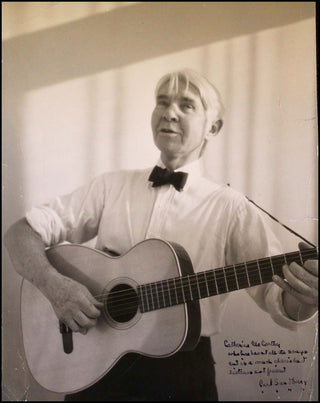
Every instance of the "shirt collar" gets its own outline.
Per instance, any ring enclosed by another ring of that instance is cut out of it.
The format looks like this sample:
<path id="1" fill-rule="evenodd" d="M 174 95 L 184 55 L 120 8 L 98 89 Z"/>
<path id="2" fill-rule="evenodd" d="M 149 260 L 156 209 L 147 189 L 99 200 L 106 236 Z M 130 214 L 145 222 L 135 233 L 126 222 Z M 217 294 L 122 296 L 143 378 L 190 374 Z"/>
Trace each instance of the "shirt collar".
<path id="1" fill-rule="evenodd" d="M 186 172 L 189 174 L 200 176 L 203 176 L 199 159 L 196 160 L 191 162 L 175 170 L 175 172 L 180 171 Z M 166 168 L 165 164 L 163 163 L 161 158 L 159 158 L 157 165 L 162 168 Z"/>
<path id="2" fill-rule="evenodd" d="M 201 159 L 197 159 L 197 160 L 191 162 L 175 170 L 175 172 L 182 171 L 188 173 L 188 178 L 187 182 L 185 186 L 187 186 L 193 182 L 195 180 L 196 180 L 201 177 L 204 176 L 203 173 L 201 165 Z M 166 167 L 160 157 L 158 160 L 157 165 L 162 168 L 166 168 Z"/>

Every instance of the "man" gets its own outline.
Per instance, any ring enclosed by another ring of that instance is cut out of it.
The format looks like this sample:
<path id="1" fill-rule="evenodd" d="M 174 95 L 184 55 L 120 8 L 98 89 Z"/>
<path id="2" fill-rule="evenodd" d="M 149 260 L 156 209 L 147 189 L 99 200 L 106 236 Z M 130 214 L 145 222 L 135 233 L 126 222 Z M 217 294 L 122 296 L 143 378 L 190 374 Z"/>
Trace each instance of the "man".
<path id="1" fill-rule="evenodd" d="M 202 177 L 198 162 L 208 141 L 219 132 L 222 126 L 222 105 L 218 92 L 207 80 L 195 72 L 186 69 L 166 75 L 160 80 L 156 89 L 156 102 L 151 121 L 154 142 L 160 151 L 159 167 L 167 170 L 158 177 L 152 169 L 106 173 L 69 195 L 58 197 L 47 204 L 32 209 L 25 218 L 13 225 L 6 235 L 6 244 L 15 267 L 22 276 L 33 283 L 49 299 L 58 318 L 76 332 L 86 333 L 97 322 L 102 304 L 93 297 L 86 287 L 60 274 L 49 264 L 44 248 L 64 241 L 82 243 L 97 236 L 96 249 L 123 254 L 138 242 L 148 238 L 160 238 L 175 242 L 183 246 L 191 257 L 195 272 L 282 253 L 280 245 L 257 210 L 244 196 L 228 187 L 215 184 Z M 214 382 L 214 364 L 211 352 L 209 336 L 219 331 L 220 311 L 226 296 L 200 300 L 202 322 L 200 342 L 193 352 L 180 352 L 169 358 L 157 359 L 130 354 L 121 360 L 113 372 L 91 387 L 77 394 L 67 396 L 66 400 L 217 400 L 217 393 Z M 283 268 L 286 282 L 275 276 L 273 283 L 247 290 L 262 309 L 266 309 L 278 324 L 288 327 L 294 327 L 300 322 L 309 319 L 317 310 L 317 282 L 318 270 L 317 261 L 309 260 L 302 266 L 295 263 Z M 189 175 L 178 174 L 185 183 L 165 183 L 165 179 L 180 169 Z"/>

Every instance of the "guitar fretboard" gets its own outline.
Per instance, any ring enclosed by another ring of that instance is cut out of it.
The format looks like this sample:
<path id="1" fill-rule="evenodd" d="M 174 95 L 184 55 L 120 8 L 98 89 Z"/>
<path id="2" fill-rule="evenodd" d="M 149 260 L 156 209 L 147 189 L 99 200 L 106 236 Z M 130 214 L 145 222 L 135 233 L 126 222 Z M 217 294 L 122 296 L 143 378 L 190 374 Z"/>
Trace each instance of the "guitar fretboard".
<path id="1" fill-rule="evenodd" d="M 295 262 L 301 265 L 308 259 L 318 259 L 318 253 L 317 248 L 311 248 L 309 249 L 283 254 L 237 264 L 180 277 L 173 278 L 156 282 L 140 285 L 137 289 L 139 300 L 139 307 L 141 312 L 146 312 L 164 308 L 188 302 L 239 290 L 271 282 L 274 274 L 283 277 L 282 270 L 283 265 Z"/>

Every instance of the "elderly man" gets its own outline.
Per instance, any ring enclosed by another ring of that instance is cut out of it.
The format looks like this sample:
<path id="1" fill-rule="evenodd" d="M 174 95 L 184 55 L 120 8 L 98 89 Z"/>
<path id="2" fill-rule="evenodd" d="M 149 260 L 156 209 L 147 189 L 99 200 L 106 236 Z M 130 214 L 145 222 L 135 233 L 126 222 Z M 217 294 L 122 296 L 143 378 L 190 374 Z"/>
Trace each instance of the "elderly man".
<path id="1" fill-rule="evenodd" d="M 97 236 L 96 249 L 121 255 L 141 241 L 150 238 L 160 238 L 178 243 L 188 252 L 196 272 L 282 253 L 279 243 L 257 210 L 243 195 L 227 186 L 218 185 L 205 179 L 200 170 L 199 160 L 209 140 L 219 132 L 222 126 L 223 107 L 218 92 L 208 80 L 191 70 L 185 69 L 163 76 L 156 88 L 156 102 L 151 121 L 154 142 L 160 151 L 160 158 L 155 169 L 134 170 L 106 173 L 70 194 L 55 198 L 47 204 L 33 208 L 26 216 L 11 227 L 6 235 L 6 244 L 17 272 L 39 289 L 50 302 L 58 318 L 74 332 L 85 333 L 97 323 L 103 304 L 96 299 L 84 285 L 59 273 L 48 261 L 44 248 L 61 242 L 82 243 Z M 159 359 L 130 353 L 123 357 L 111 372 L 94 385 L 82 391 L 66 396 L 67 400 L 217 400 L 214 366 L 209 337 L 219 331 L 219 314 L 226 295 L 201 300 L 201 338 L 195 349 Z M 284 280 L 274 275 L 273 282 L 248 289 L 250 294 L 261 308 L 267 311 L 280 326 L 292 327 L 309 318 L 317 311 L 317 286 L 318 266 L 316 260 L 308 260 L 303 264 L 292 263 L 283 267 Z"/>

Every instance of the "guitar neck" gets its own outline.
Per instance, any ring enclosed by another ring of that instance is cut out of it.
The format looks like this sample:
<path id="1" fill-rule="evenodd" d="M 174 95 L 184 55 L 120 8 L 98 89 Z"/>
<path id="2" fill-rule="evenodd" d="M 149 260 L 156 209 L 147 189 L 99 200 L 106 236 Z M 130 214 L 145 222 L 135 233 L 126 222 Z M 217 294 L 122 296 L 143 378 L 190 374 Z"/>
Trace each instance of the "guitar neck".
<path id="1" fill-rule="evenodd" d="M 271 282 L 274 274 L 283 277 L 282 270 L 283 265 L 295 262 L 301 265 L 308 259 L 318 259 L 318 253 L 317 248 L 311 248 L 309 249 L 283 254 L 250 261 L 184 276 L 141 285 L 137 288 L 139 299 L 139 303 L 141 312 L 146 312 L 164 308 L 188 302 L 235 291 Z"/>

